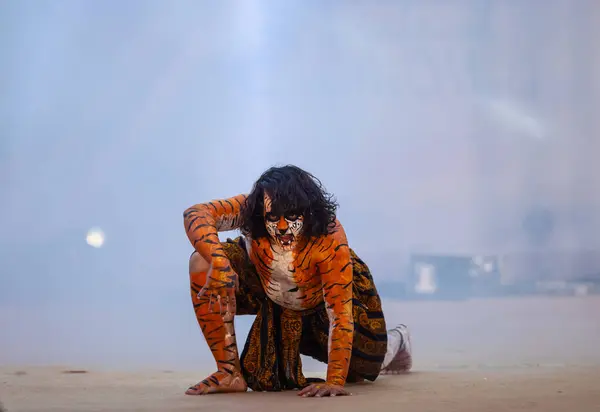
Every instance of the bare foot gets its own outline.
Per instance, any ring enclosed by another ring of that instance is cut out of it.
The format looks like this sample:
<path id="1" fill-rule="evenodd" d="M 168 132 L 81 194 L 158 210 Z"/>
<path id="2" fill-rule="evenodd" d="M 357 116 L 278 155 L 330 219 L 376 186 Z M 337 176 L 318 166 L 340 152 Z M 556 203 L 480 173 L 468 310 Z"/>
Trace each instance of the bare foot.
<path id="1" fill-rule="evenodd" d="M 412 367 L 412 359 L 410 335 L 406 326 L 404 325 L 400 325 L 388 332 L 388 353 L 384 362 L 385 365 L 380 372 L 381 375 L 400 374 L 409 372 Z M 387 360 L 391 357 L 391 361 Z"/>
<path id="2" fill-rule="evenodd" d="M 231 373 L 223 371 L 217 371 L 202 381 L 191 387 L 186 392 L 187 395 L 202 395 L 216 393 L 220 393 L 243 392 L 247 391 L 247 385 L 240 372 Z"/>

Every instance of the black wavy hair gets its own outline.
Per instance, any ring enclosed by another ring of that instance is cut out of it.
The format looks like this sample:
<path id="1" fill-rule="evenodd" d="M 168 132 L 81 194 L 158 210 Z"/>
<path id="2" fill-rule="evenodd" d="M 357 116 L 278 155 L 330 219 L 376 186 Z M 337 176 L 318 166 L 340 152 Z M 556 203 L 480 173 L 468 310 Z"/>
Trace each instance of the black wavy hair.
<path id="1" fill-rule="evenodd" d="M 303 236 L 310 238 L 325 235 L 335 223 L 338 205 L 333 196 L 326 191 L 319 179 L 299 167 L 292 165 L 278 167 L 271 167 L 262 174 L 254 184 L 241 211 L 241 232 L 255 239 L 268 236 L 264 220 L 264 192 L 268 194 L 272 201 L 272 212 L 277 216 L 289 214 L 303 214 Z"/>

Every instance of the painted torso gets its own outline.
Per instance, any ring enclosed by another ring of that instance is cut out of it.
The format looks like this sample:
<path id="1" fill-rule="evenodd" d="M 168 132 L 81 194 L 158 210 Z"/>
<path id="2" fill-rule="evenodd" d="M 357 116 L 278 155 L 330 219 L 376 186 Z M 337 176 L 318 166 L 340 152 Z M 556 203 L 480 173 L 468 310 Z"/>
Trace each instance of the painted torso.
<path id="1" fill-rule="evenodd" d="M 246 243 L 250 259 L 255 266 L 261 282 L 268 297 L 273 301 L 284 308 L 299 311 L 313 308 L 323 302 L 322 280 L 315 263 L 319 260 L 314 258 L 317 254 L 314 249 L 315 242 L 300 245 L 292 250 L 284 250 L 276 244 L 266 239 L 253 240 L 247 239 Z"/>

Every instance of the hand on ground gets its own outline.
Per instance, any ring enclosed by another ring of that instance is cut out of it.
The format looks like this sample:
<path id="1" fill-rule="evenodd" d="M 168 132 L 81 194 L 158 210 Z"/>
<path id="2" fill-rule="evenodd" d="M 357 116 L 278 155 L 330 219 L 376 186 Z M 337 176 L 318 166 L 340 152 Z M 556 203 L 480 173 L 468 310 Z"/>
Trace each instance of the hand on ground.
<path id="1" fill-rule="evenodd" d="M 317 384 L 312 384 L 306 387 L 299 392 L 297 396 L 308 397 L 316 397 L 339 396 L 345 396 L 352 395 L 350 392 L 346 391 L 343 386 L 327 384 L 328 383 L 315 383 Z"/>

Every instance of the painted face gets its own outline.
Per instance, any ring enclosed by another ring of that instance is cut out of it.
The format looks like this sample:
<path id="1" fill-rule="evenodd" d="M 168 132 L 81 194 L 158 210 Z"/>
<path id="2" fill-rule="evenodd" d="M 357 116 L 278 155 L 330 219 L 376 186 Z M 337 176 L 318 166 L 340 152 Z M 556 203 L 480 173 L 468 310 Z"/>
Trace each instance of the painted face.
<path id="1" fill-rule="evenodd" d="M 298 239 L 302 231 L 303 225 L 303 216 L 300 214 L 289 213 L 283 216 L 278 216 L 272 213 L 272 202 L 270 197 L 265 193 L 264 200 L 264 206 L 265 226 L 272 240 L 278 243 L 285 250 L 291 250 Z"/>

